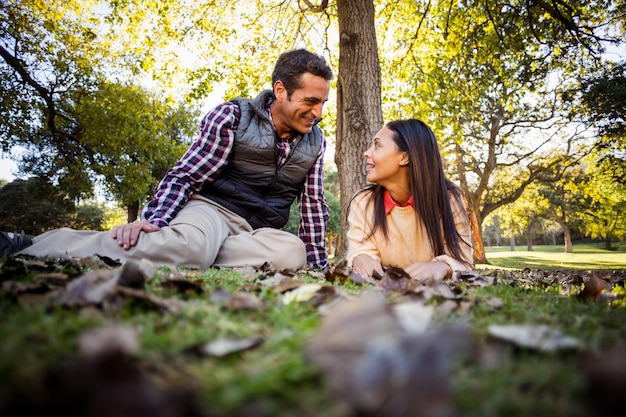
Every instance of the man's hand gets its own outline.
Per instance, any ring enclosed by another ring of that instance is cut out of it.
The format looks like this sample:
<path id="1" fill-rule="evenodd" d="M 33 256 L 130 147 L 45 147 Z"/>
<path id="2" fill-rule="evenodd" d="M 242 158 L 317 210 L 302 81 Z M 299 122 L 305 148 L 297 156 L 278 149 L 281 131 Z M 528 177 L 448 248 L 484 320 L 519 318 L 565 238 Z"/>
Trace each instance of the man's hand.
<path id="1" fill-rule="evenodd" d="M 149 223 L 146 219 L 141 221 L 137 221 L 123 225 L 115 226 L 112 230 L 112 238 L 117 240 L 119 246 L 126 250 L 129 249 L 137 244 L 139 236 L 142 231 L 147 233 L 159 231 L 161 227 Z"/>
<path id="2" fill-rule="evenodd" d="M 415 280 L 431 280 L 440 281 L 453 273 L 452 268 L 447 263 L 439 261 L 434 261 L 430 262 L 416 262 L 403 269 L 410 275 L 410 277 Z"/>
<path id="3" fill-rule="evenodd" d="M 360 275 L 368 277 L 372 277 L 375 271 L 379 272 L 380 276 L 384 273 L 380 262 L 368 255 L 362 254 L 354 258 L 353 263 L 352 270 Z"/>

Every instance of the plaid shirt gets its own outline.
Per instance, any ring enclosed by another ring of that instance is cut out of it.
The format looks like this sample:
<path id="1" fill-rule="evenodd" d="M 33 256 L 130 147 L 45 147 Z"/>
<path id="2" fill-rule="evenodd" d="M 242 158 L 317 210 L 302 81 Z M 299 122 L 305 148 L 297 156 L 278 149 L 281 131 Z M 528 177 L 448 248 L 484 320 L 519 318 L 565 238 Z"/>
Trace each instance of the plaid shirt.
<path id="1" fill-rule="evenodd" d="M 160 227 L 167 226 L 186 203 L 191 194 L 200 190 L 205 183 L 210 183 L 216 180 L 227 165 L 231 153 L 240 116 L 240 109 L 235 103 L 227 102 L 219 105 L 207 113 L 200 124 L 200 134 L 177 163 L 169 169 L 160 183 L 153 198 L 143 210 L 141 217 Z M 299 236 L 306 245 L 307 261 L 312 267 L 323 268 L 327 267 L 327 255 L 325 241 L 326 226 L 328 219 L 328 209 L 323 191 L 323 157 L 326 146 L 325 138 L 322 134 L 322 144 L 319 156 L 307 175 L 298 202 L 300 214 Z M 276 143 L 279 167 L 283 164 L 291 151 L 293 142 L 280 141 Z"/>

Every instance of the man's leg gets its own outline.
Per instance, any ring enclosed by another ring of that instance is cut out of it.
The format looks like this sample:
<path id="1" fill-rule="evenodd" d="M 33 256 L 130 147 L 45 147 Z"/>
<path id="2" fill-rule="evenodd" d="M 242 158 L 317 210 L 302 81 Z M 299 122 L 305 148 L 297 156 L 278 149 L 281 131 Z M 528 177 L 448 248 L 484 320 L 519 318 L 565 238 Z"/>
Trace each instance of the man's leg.
<path id="1" fill-rule="evenodd" d="M 127 251 L 117 245 L 117 241 L 112 238 L 110 232 L 79 231 L 66 228 L 52 230 L 34 238 L 31 246 L 17 253 L 42 257 L 85 257 L 97 254 L 117 259 L 122 263 L 130 259 L 148 259 L 155 263 L 190 267 L 203 269 L 212 265 L 224 240 L 229 234 L 229 226 L 215 207 L 202 201 L 190 200 L 171 223 L 157 232 L 141 233 L 137 245 Z"/>
<path id="2" fill-rule="evenodd" d="M 278 229 L 268 228 L 262 228 L 246 232 L 246 231 L 226 237 L 213 266 L 224 267 L 235 267 L 250 266 L 258 268 L 266 262 L 272 262 L 280 270 L 287 269 L 296 270 L 302 268 L 306 263 L 306 248 L 301 239 L 290 233 Z"/>

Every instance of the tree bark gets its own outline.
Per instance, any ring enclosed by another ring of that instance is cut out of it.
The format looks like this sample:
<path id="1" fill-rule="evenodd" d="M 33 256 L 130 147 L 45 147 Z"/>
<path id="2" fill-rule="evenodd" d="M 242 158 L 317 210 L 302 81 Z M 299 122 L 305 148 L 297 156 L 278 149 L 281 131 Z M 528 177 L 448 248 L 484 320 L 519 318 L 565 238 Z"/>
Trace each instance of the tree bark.
<path id="1" fill-rule="evenodd" d="M 339 66 L 337 86 L 337 121 L 335 162 L 337 166 L 340 185 L 341 211 L 341 244 L 337 248 L 339 257 L 344 255 L 347 247 L 347 213 L 350 200 L 356 191 L 366 185 L 364 153 L 367 149 L 370 141 L 383 124 L 381 97 L 381 80 L 374 17 L 374 5 L 372 0 L 338 0 L 337 6 L 340 42 L 339 55 Z"/>
<path id="2" fill-rule="evenodd" d="M 562 228 L 563 228 L 564 236 L 565 253 L 573 253 L 573 247 L 571 237 L 571 233 L 569 228 L 567 224 L 565 223 L 561 224 Z"/>
<path id="3" fill-rule="evenodd" d="M 139 203 L 138 201 L 134 201 L 134 202 L 129 204 L 127 207 L 127 222 L 130 223 L 134 221 L 138 218 L 139 208 Z"/>

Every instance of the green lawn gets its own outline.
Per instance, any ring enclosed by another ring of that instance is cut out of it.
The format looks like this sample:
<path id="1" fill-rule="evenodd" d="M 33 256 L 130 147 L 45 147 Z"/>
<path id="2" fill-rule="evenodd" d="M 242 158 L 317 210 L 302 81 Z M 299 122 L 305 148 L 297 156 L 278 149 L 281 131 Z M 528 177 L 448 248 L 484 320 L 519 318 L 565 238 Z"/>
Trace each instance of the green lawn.
<path id="1" fill-rule="evenodd" d="M 603 248 L 601 244 L 576 244 L 573 248 L 573 253 L 564 253 L 564 245 L 534 245 L 532 251 L 528 251 L 526 246 L 518 246 L 515 251 L 510 251 L 510 247 L 486 247 L 486 254 L 490 264 L 486 265 L 478 264 L 477 268 L 548 269 L 589 270 L 626 270 L 626 242 L 614 244 L 614 250 L 609 251 Z"/>
<path id="2" fill-rule="evenodd" d="M 121 408 L 133 401 L 153 407 L 130 415 L 173 416 L 354 417 L 343 399 L 363 381 L 345 382 L 343 392 L 329 385 L 330 375 L 313 364 L 306 352 L 336 310 L 331 308 L 338 293 L 356 300 L 374 286 L 349 281 L 328 281 L 316 274 L 298 274 L 304 283 L 318 285 L 327 290 L 324 297 L 284 303 L 285 293 L 266 282 L 278 276 L 268 272 L 249 272 L 209 269 L 205 271 L 181 271 L 184 276 L 161 267 L 140 292 L 172 302 L 166 309 L 149 298 L 124 297 L 81 307 L 60 307 L 50 304 L 52 291 L 64 289 L 63 277 L 78 280 L 76 266 L 45 264 L 46 274 L 37 276 L 40 263 L 24 267 L 9 260 L 1 266 L 0 273 L 0 416 L 55 414 L 86 415 L 84 406 Z M 563 254 L 558 247 L 536 247 L 533 252 L 487 248 L 491 265 L 480 273 L 496 281 L 482 285 L 458 281 L 445 283 L 453 291 L 424 297 L 430 286 L 385 290 L 385 302 L 390 307 L 415 299 L 434 310 L 429 332 L 465 325 L 473 345 L 458 356 L 434 353 L 460 342 L 449 335 L 430 336 L 436 350 L 423 357 L 413 371 L 425 375 L 426 387 L 402 395 L 418 411 L 432 401 L 442 401 L 466 417 L 537 416 L 601 416 L 622 399 L 626 365 L 626 302 L 623 298 L 626 269 L 623 244 L 618 252 L 606 252 L 592 245 L 576 246 L 573 254 Z M 89 330 L 120 323 L 137 331 L 139 345 L 129 359 L 116 359 L 97 368 L 79 354 L 80 341 Z M 487 330 L 492 325 L 545 325 L 579 341 L 579 348 L 546 352 L 494 340 Z M 348 320 L 335 333 L 348 339 L 347 349 L 330 349 L 343 355 L 337 365 L 349 364 L 360 351 L 373 352 L 385 345 L 387 326 L 377 328 L 374 316 L 360 321 Z M 358 373 L 373 393 L 380 393 L 380 370 L 392 365 L 403 371 L 402 351 L 378 351 Z M 587 274 L 567 272 L 574 269 L 620 270 L 611 274 L 613 285 L 604 293 L 613 298 L 579 299 Z M 203 345 L 220 338 L 249 338 L 262 341 L 252 348 L 220 357 L 206 354 Z M 433 389 L 433 369 L 449 361 L 444 386 L 449 386 L 450 398 Z M 400 416 L 439 417 L 432 412 L 396 414 Z M 415 366 L 416 357 L 409 355 L 405 366 Z M 168 281 L 173 277 L 183 278 L 174 286 Z M 393 415 L 383 411 L 370 417 Z M 46 289 L 34 283 L 48 282 Z M 146 375 L 151 385 L 140 379 Z"/>

